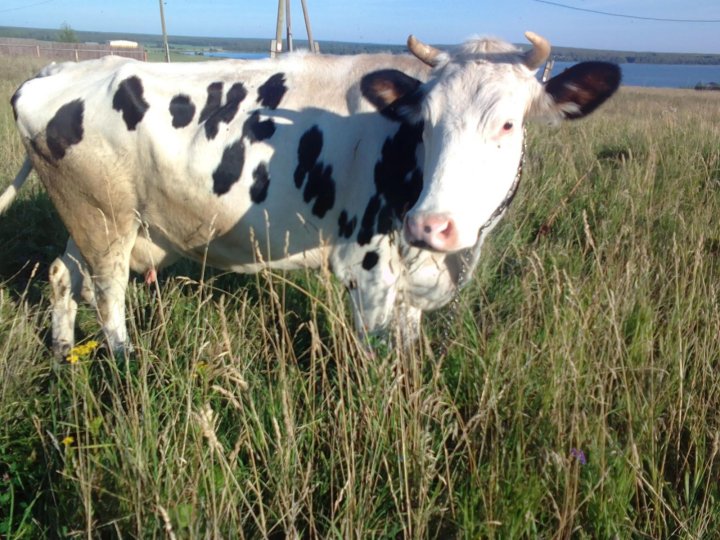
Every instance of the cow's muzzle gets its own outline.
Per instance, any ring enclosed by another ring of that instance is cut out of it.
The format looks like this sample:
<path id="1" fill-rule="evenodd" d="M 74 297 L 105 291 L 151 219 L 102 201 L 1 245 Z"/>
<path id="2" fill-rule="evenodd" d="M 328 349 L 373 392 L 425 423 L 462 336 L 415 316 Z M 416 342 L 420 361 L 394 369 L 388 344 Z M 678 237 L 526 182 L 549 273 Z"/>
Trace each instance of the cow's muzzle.
<path id="1" fill-rule="evenodd" d="M 404 224 L 404 235 L 407 242 L 411 245 L 418 248 L 427 249 L 439 252 L 450 252 L 458 249 L 458 236 L 457 227 L 454 221 L 449 215 L 442 213 L 409 214 L 405 217 Z"/>

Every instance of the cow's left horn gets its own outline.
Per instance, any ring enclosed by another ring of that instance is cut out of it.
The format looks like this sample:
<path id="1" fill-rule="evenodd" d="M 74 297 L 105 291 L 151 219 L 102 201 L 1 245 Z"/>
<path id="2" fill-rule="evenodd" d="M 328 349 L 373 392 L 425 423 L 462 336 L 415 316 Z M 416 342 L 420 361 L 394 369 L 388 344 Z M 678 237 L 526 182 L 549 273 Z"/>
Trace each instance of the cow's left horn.
<path id="1" fill-rule="evenodd" d="M 533 46 L 530 50 L 526 52 L 524 62 L 529 69 L 536 69 L 542 65 L 549 57 L 551 47 L 548 41 L 544 38 L 532 32 L 528 31 L 524 35 Z"/>
<path id="2" fill-rule="evenodd" d="M 410 35 L 407 40 L 408 49 L 419 59 L 428 65 L 433 67 L 437 65 L 438 61 L 438 56 L 441 51 L 418 40 L 414 35 Z"/>

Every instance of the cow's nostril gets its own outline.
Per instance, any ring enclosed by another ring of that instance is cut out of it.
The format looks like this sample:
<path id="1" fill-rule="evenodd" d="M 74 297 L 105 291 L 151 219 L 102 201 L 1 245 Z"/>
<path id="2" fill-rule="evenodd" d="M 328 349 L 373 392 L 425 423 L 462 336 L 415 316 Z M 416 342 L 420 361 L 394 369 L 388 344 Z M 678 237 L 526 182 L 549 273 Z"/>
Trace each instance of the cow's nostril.
<path id="1" fill-rule="evenodd" d="M 432 232 L 432 229 L 430 225 L 425 225 L 424 228 L 424 232 L 428 234 Z"/>
<path id="2" fill-rule="evenodd" d="M 452 221 L 448 221 L 445 227 L 438 233 L 445 238 L 446 238 L 450 237 L 453 233 L 453 226 Z"/>

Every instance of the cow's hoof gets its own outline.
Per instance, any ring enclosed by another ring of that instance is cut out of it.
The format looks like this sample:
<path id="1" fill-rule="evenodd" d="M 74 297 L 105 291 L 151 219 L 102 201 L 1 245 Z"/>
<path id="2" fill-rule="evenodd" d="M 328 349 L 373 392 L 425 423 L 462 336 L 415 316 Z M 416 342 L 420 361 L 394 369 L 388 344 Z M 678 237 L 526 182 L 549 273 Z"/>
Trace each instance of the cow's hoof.
<path id="1" fill-rule="evenodd" d="M 57 342 L 53 342 L 52 347 L 52 351 L 55 358 L 61 361 L 67 360 L 71 353 L 72 352 L 73 344 L 67 341 L 59 341 Z"/>

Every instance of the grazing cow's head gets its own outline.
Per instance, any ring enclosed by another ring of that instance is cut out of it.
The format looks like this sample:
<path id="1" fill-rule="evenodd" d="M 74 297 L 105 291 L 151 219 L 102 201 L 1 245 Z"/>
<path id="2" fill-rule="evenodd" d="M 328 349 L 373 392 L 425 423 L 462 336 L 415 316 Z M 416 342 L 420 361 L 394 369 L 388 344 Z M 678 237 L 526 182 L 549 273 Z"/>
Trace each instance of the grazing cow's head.
<path id="1" fill-rule="evenodd" d="M 407 46 L 414 55 L 434 69 L 425 84 L 398 71 L 383 70 L 364 77 L 363 94 L 388 117 L 415 124 L 423 122 L 424 162 L 424 185 L 418 200 L 405 216 L 404 233 L 409 244 L 441 252 L 452 252 L 472 247 L 477 243 L 480 231 L 507 199 L 515 183 L 522 155 L 525 121 L 531 114 L 571 119 L 579 118 L 591 112 L 615 92 L 620 82 L 620 70 L 614 63 L 590 62 L 579 64 L 543 84 L 536 79 L 535 72 L 549 57 L 550 46 L 544 38 L 529 32 L 525 34 L 534 47 L 524 53 L 508 43 L 489 39 L 471 41 L 448 53 L 424 44 L 410 35 Z"/>

